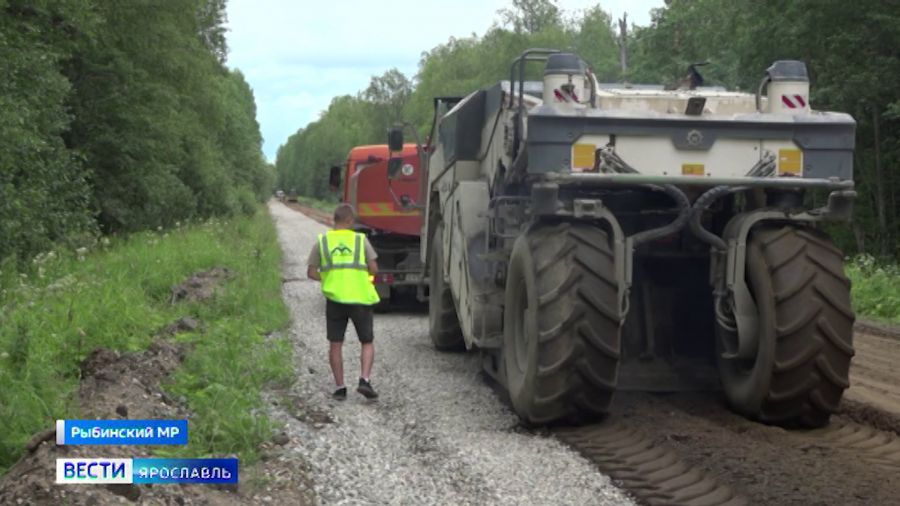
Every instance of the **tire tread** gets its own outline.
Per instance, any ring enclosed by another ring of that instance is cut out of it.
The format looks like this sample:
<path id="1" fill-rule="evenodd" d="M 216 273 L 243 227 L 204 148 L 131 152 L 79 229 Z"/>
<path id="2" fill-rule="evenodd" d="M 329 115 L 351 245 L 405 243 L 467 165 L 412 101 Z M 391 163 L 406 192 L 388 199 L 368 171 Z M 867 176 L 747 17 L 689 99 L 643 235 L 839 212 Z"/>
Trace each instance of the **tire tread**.
<path id="1" fill-rule="evenodd" d="M 526 235 L 533 257 L 537 304 L 538 338 L 536 379 L 532 392 L 522 392 L 529 397 L 527 413 L 519 413 L 527 422 L 540 424 L 566 421 L 578 423 L 594 419 L 606 413 L 610 405 L 617 381 L 620 343 L 620 318 L 618 310 L 618 286 L 614 270 L 614 255 L 607 233 L 596 226 L 577 223 L 562 223 L 533 229 Z M 546 248 L 547 241 L 556 247 Z"/>
<path id="2" fill-rule="evenodd" d="M 850 282 L 843 272 L 843 255 L 825 235 L 813 229 L 791 225 L 778 227 L 765 226 L 755 231 L 751 240 L 760 241 L 765 261 L 770 270 L 775 300 L 776 330 L 776 361 L 769 390 L 763 401 L 759 414 L 760 419 L 790 426 L 821 426 L 835 412 L 844 390 L 849 387 L 849 364 L 853 355 L 852 326 L 855 318 L 850 302 Z"/>
<path id="3" fill-rule="evenodd" d="M 430 286 L 430 298 L 437 298 L 429 301 L 429 332 L 432 342 L 436 349 L 443 351 L 456 351 L 465 349 L 465 345 L 450 287 L 442 279 L 438 281 L 432 270 L 429 282 Z M 441 262 L 442 248 L 441 240 L 442 234 L 442 225 L 437 225 L 431 245 L 432 265 Z M 433 303 L 437 307 L 432 307 Z"/>

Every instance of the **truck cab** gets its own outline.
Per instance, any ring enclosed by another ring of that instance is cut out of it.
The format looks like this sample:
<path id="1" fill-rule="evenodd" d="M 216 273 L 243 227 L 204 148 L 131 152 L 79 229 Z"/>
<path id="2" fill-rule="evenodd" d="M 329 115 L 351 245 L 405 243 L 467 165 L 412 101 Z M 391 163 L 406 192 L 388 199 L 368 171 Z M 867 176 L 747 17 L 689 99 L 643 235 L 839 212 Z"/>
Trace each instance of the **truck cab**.
<path id="1" fill-rule="evenodd" d="M 379 272 L 375 280 L 376 288 L 382 300 L 382 307 L 392 305 L 400 298 L 413 298 L 423 281 L 419 256 L 419 236 L 422 223 L 422 211 L 417 206 L 416 198 L 419 186 L 420 164 L 416 144 L 404 144 L 400 152 L 390 153 L 387 145 L 372 145 L 358 146 L 351 149 L 343 167 L 332 167 L 333 174 L 340 169 L 340 179 L 332 177 L 332 185 L 341 186 L 341 201 L 353 205 L 357 214 L 357 230 L 366 234 L 378 254 Z M 393 157 L 397 166 L 396 173 L 388 178 L 389 160 Z"/>

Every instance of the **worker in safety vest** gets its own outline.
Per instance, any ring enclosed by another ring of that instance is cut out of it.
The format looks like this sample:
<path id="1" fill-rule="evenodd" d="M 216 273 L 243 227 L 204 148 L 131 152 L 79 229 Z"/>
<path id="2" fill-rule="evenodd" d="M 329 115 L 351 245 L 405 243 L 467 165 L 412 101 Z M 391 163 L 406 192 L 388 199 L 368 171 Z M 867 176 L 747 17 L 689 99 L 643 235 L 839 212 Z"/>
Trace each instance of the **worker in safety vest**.
<path id="1" fill-rule="evenodd" d="M 361 344 L 361 372 L 357 391 L 370 400 L 379 397 L 369 381 L 374 358 L 373 306 L 380 301 L 373 283 L 373 276 L 377 273 L 376 252 L 364 234 L 351 230 L 355 220 L 354 208 L 348 204 L 341 204 L 334 210 L 334 229 L 319 235 L 308 259 L 308 278 L 321 281 L 321 289 L 326 299 L 327 338 L 330 344 L 329 361 L 336 385 L 333 397 L 338 400 L 345 400 L 347 395 L 343 374 L 342 347 L 348 320 L 352 320 Z"/>

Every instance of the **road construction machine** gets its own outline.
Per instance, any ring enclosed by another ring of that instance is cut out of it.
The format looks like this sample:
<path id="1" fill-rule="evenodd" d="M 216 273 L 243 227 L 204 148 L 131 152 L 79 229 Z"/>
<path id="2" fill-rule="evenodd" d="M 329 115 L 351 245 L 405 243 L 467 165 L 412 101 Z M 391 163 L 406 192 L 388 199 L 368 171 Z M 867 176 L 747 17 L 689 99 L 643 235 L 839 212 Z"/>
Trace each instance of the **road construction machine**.
<path id="1" fill-rule="evenodd" d="M 351 149 L 344 164 L 331 167 L 329 175 L 329 183 L 333 191 L 340 189 L 340 201 L 353 205 L 357 214 L 357 230 L 366 234 L 377 254 L 379 271 L 374 280 L 375 286 L 381 300 L 378 309 L 414 304 L 423 297 L 424 280 L 420 260 L 420 232 L 423 212 L 412 204 L 419 190 L 420 163 L 416 144 L 408 144 L 399 148 L 393 155 L 393 162 L 399 164 L 394 177 L 388 180 L 387 175 L 389 156 L 388 145 L 357 146 Z"/>
<path id="2" fill-rule="evenodd" d="M 508 391 L 513 409 L 527 423 L 585 422 L 609 413 L 616 390 L 664 391 L 721 388 L 733 409 L 755 420 L 788 426 L 822 426 L 834 413 L 848 384 L 854 317 L 842 255 L 820 226 L 824 223 L 849 219 L 855 194 L 852 178 L 855 122 L 848 114 L 812 110 L 806 65 L 798 61 L 776 61 L 763 73 L 757 93 L 740 93 L 690 82 L 673 91 L 660 86 L 601 84 L 578 55 L 536 48 L 513 61 L 508 79 L 460 98 L 435 100 L 436 113 L 425 154 L 427 175 L 421 184 L 426 218 L 422 232 L 422 261 L 428 273 L 430 336 L 437 349 L 479 349 L 486 369 Z M 403 132 L 394 129 L 389 136 L 391 150 L 400 150 Z M 543 65 L 543 79 L 527 80 L 538 62 Z"/>

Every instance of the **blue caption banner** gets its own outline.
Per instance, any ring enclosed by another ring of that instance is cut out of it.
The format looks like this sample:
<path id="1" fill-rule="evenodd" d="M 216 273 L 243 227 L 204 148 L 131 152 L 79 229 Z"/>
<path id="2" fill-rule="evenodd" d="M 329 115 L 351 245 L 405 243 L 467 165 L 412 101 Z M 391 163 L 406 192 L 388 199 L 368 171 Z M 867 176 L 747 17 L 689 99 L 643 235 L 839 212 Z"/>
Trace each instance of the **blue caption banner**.
<path id="1" fill-rule="evenodd" d="M 238 484 L 238 458 L 207 459 L 99 458 L 57 458 L 56 484 L 177 484 L 182 483 L 205 484 Z"/>
<path id="2" fill-rule="evenodd" d="M 155 459 L 133 458 L 132 463 L 133 484 L 171 484 L 186 483 L 209 484 L 238 484 L 238 458 L 208 459 Z"/>
<path id="3" fill-rule="evenodd" d="M 57 420 L 56 427 L 56 441 L 58 445 L 183 445 L 188 443 L 188 429 L 186 420 Z"/>

